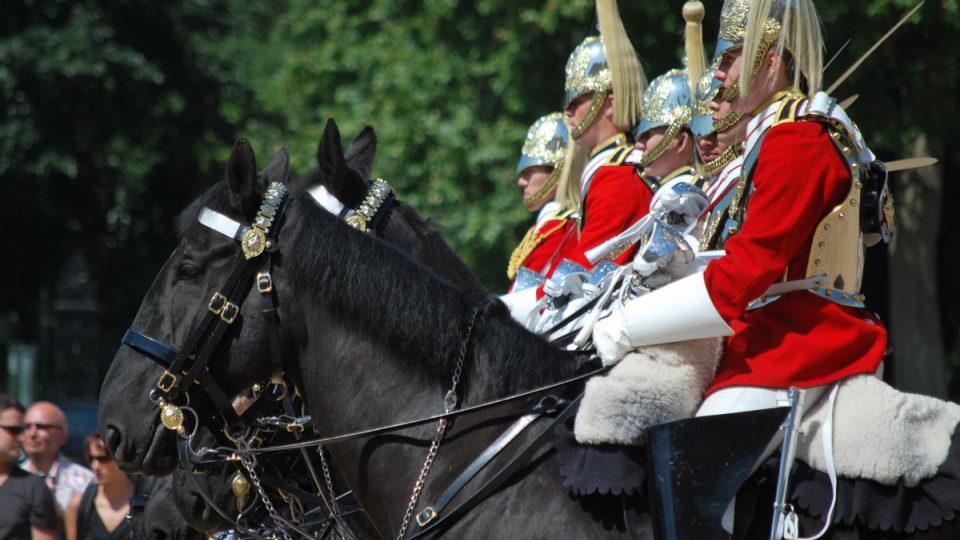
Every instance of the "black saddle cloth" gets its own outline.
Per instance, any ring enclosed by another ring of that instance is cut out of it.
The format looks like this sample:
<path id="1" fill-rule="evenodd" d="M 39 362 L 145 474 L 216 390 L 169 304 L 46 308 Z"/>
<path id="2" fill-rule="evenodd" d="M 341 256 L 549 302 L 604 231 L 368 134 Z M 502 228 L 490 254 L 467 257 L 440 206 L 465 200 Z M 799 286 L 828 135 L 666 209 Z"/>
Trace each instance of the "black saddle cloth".
<path id="1" fill-rule="evenodd" d="M 838 478 L 838 497 L 833 523 L 851 525 L 859 524 L 870 529 L 909 534 L 940 526 L 946 522 L 957 520 L 960 509 L 960 429 L 953 434 L 947 458 L 939 468 L 936 475 L 910 488 L 901 482 L 891 486 L 864 479 Z M 823 519 L 828 511 L 831 498 L 831 485 L 827 475 L 811 468 L 801 461 L 797 461 L 791 481 L 791 497 L 796 505 L 818 519 Z"/>
<path id="2" fill-rule="evenodd" d="M 572 494 L 580 496 L 595 495 L 640 495 L 645 491 L 646 481 L 646 449 L 642 446 L 628 446 L 611 444 L 591 445 L 582 445 L 576 441 L 573 429 L 574 417 L 556 427 L 555 445 L 563 484 Z"/>

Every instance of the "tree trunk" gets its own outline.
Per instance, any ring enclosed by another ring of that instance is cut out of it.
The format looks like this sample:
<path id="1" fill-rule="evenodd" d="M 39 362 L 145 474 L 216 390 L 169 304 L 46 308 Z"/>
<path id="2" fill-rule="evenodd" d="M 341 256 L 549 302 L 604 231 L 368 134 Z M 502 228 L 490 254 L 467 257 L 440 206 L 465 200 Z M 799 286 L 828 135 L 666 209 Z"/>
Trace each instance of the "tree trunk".
<path id="1" fill-rule="evenodd" d="M 896 233 L 890 245 L 889 272 L 890 310 L 891 315 L 890 338 L 894 350 L 892 382 L 900 390 L 947 398 L 944 349 L 941 325 L 937 275 L 937 235 L 940 226 L 943 185 L 942 170 L 938 165 L 895 175 L 892 180 L 895 195 L 896 213 Z M 921 133 L 915 140 L 912 150 L 914 156 L 942 155 L 940 141 L 928 141 L 926 134 Z"/>

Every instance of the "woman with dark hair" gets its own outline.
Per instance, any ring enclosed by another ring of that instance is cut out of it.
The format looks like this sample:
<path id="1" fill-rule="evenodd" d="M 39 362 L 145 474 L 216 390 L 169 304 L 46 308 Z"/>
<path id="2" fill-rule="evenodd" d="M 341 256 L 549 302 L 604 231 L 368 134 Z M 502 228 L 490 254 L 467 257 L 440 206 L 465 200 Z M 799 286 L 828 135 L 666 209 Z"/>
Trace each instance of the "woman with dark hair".
<path id="1" fill-rule="evenodd" d="M 134 483 L 116 464 L 113 458 L 106 449 L 104 441 L 98 433 L 86 436 L 84 443 L 84 455 L 95 476 L 96 482 L 90 485 L 82 495 L 78 495 L 67 518 L 67 540 L 114 540 L 131 538 L 130 525 L 126 518 L 130 510 L 130 501 L 134 493 Z"/>

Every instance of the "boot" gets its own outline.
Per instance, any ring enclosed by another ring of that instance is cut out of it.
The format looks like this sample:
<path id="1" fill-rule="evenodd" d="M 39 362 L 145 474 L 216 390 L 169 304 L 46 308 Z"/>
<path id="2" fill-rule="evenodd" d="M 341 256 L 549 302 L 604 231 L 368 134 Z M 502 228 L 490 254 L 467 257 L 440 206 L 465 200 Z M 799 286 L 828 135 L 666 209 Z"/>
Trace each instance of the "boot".
<path id="1" fill-rule="evenodd" d="M 718 540 L 730 538 L 720 525 L 724 513 L 739 488 L 752 472 L 768 446 L 777 434 L 790 408 L 779 408 L 686 419 L 654 426 L 648 432 L 648 463 L 649 501 L 656 540 Z"/>

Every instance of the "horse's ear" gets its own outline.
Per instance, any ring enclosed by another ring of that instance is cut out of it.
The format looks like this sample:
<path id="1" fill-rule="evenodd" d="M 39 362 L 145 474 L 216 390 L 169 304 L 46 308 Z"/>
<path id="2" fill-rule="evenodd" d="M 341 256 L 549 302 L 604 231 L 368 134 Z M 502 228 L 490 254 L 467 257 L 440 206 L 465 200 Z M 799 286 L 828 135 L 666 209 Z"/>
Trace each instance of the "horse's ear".
<path id="1" fill-rule="evenodd" d="M 360 174 L 365 179 L 370 178 L 377 146 L 377 137 L 373 127 L 368 125 L 352 140 L 345 153 L 345 159 L 349 167 Z"/>
<path id="2" fill-rule="evenodd" d="M 317 159 L 320 170 L 334 182 L 339 182 L 347 166 L 344 158 L 340 134 L 335 121 L 331 118 L 327 122 L 318 147 Z"/>
<path id="3" fill-rule="evenodd" d="M 255 156 L 252 148 L 246 139 L 237 139 L 226 166 L 226 177 L 231 190 L 231 204 L 245 216 L 252 214 L 259 200 L 259 195 Z"/>
<path id="4" fill-rule="evenodd" d="M 289 154 L 286 147 L 282 147 L 273 157 L 266 167 L 261 171 L 259 175 L 261 183 L 261 187 L 265 189 L 266 186 L 273 182 L 286 182 L 289 177 Z"/>

